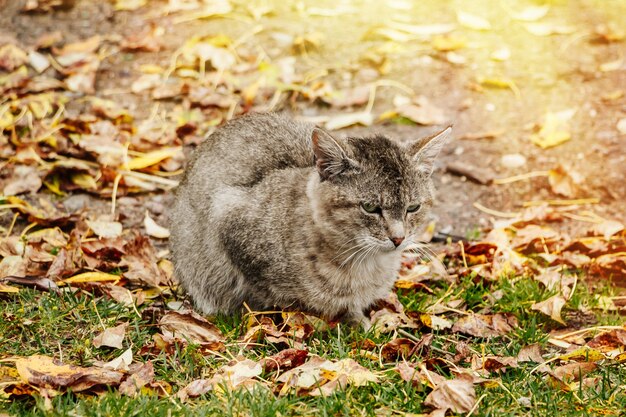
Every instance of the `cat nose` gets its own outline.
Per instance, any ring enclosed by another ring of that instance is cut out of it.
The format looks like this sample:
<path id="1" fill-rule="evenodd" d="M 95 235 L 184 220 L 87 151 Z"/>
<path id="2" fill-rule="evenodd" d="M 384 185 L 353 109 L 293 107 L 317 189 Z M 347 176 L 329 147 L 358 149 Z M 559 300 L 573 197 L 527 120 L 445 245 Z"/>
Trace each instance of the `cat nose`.
<path id="1" fill-rule="evenodd" d="M 403 241 L 405 237 L 391 237 L 390 239 L 397 248 Z"/>

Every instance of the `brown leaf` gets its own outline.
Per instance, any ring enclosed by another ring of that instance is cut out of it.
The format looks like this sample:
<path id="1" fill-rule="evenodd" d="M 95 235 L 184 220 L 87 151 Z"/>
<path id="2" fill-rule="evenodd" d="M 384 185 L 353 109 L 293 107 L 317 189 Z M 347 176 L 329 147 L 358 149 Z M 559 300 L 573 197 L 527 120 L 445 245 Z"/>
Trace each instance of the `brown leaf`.
<path id="1" fill-rule="evenodd" d="M 623 231 L 624 231 L 624 226 L 621 222 L 609 220 L 607 220 L 600 223 L 596 224 L 590 229 L 589 234 L 593 236 L 603 236 L 605 240 L 610 240 L 611 237 Z"/>
<path id="2" fill-rule="evenodd" d="M 134 239 L 126 244 L 124 247 L 125 252 L 119 265 L 121 267 L 128 267 L 128 270 L 123 275 L 131 281 L 140 285 L 148 285 L 152 287 L 157 287 L 162 284 L 166 284 L 162 272 L 158 267 L 156 253 L 148 237 L 136 235 Z"/>
<path id="3" fill-rule="evenodd" d="M 401 104 L 396 110 L 398 114 L 411 120 L 416 123 L 423 125 L 436 125 L 443 124 L 448 120 L 442 109 L 434 105 L 424 96 L 417 96 L 412 102 L 405 104 Z"/>
<path id="4" fill-rule="evenodd" d="M 518 368 L 518 360 L 513 357 L 506 357 L 490 355 L 485 357 L 474 355 L 472 358 L 472 370 L 485 370 L 491 373 L 496 372 L 500 372 L 506 370 L 506 368 Z"/>
<path id="5" fill-rule="evenodd" d="M 511 331 L 518 326 L 516 318 L 509 314 L 498 313 L 494 315 L 488 315 L 474 314 L 460 318 L 452 327 L 452 331 L 467 334 L 472 336 L 485 338 L 501 336 Z"/>
<path id="6" fill-rule="evenodd" d="M 517 358 L 518 362 L 528 362 L 543 363 L 544 361 L 543 357 L 541 354 L 541 346 L 535 343 L 524 347 L 519 351 Z"/>
<path id="7" fill-rule="evenodd" d="M 217 327 L 198 314 L 190 310 L 178 312 L 174 311 L 167 311 L 160 320 L 159 324 L 164 334 L 197 343 L 205 343 L 220 342 L 225 339 Z"/>
<path id="8" fill-rule="evenodd" d="M 558 167 L 549 171 L 548 180 L 551 188 L 554 193 L 568 198 L 576 197 L 579 185 L 582 181 L 582 177 L 576 172 L 566 169 L 563 165 L 559 165 Z"/>
<path id="9" fill-rule="evenodd" d="M 555 295 L 541 302 L 534 303 L 531 307 L 532 310 L 538 311 L 550 317 L 554 320 L 562 324 L 566 324 L 561 317 L 561 310 L 567 302 L 563 297 L 559 295 Z"/>
<path id="10" fill-rule="evenodd" d="M 20 48 L 13 44 L 9 43 L 0 47 L 0 69 L 5 70 L 11 72 L 28 62 L 28 57 L 26 53 Z"/>
<path id="11" fill-rule="evenodd" d="M 584 362 L 580 363 L 573 363 L 554 368 L 550 374 L 561 381 L 567 384 L 567 383 L 580 380 L 581 377 L 597 369 L 598 365 L 592 362 Z"/>
<path id="12" fill-rule="evenodd" d="M 18 165 L 12 168 L 11 176 L 4 184 L 3 192 L 5 196 L 17 195 L 26 192 L 35 193 L 42 187 L 42 181 L 36 168 L 32 166 Z"/>
<path id="13" fill-rule="evenodd" d="M 586 343 L 586 345 L 599 351 L 604 353 L 619 350 L 623 350 L 626 346 L 626 329 L 615 329 L 610 331 L 602 333 L 594 337 L 593 339 Z"/>
<path id="14" fill-rule="evenodd" d="M 70 389 L 75 392 L 85 391 L 97 385 L 117 386 L 121 381 L 124 374 L 121 372 L 94 367 L 85 368 L 72 365 L 62 364 L 50 357 L 39 355 L 34 355 L 29 357 L 18 358 L 15 362 L 16 368 L 22 381 L 31 385 L 41 388 L 57 390 L 61 390 Z"/>
<path id="15" fill-rule="evenodd" d="M 285 371 L 300 366 L 305 362 L 309 351 L 302 349 L 287 348 L 271 356 L 263 358 L 260 362 L 263 367 L 265 373 L 276 371 Z"/>
<path id="16" fill-rule="evenodd" d="M 118 349 L 122 348 L 122 344 L 125 334 L 128 323 L 124 323 L 112 328 L 108 328 L 98 335 L 93 339 L 93 345 L 98 348 L 102 346 L 106 346 L 116 348 Z"/>
<path id="17" fill-rule="evenodd" d="M 135 364 L 130 367 L 130 375 L 120 384 L 119 389 L 120 394 L 135 397 L 140 393 L 141 388 L 152 382 L 154 378 L 154 370 L 152 362 L 148 361 L 142 364 Z"/>
<path id="18" fill-rule="evenodd" d="M 394 361 L 400 358 L 407 359 L 415 350 L 417 343 L 409 339 L 403 338 L 397 338 L 387 343 L 382 347 L 381 351 L 381 355 L 384 360 L 388 362 Z"/>
<path id="19" fill-rule="evenodd" d="M 437 386 L 425 399 L 424 404 L 431 406 L 438 409 L 449 409 L 456 413 L 467 413 L 473 408 L 476 402 L 476 396 L 474 386 L 471 380 L 463 375 L 453 380 L 447 380 Z"/>
<path id="20" fill-rule="evenodd" d="M 318 356 L 313 356 L 309 361 L 298 367 L 288 371 L 279 376 L 276 381 L 284 383 L 280 393 L 287 393 L 291 388 L 295 388 L 297 392 L 306 393 L 313 396 L 322 396 L 329 395 L 336 390 L 345 388 L 348 385 L 361 386 L 366 385 L 371 382 L 377 382 L 378 378 L 373 373 L 357 363 L 353 360 L 348 358 L 337 361 L 326 360 Z"/>

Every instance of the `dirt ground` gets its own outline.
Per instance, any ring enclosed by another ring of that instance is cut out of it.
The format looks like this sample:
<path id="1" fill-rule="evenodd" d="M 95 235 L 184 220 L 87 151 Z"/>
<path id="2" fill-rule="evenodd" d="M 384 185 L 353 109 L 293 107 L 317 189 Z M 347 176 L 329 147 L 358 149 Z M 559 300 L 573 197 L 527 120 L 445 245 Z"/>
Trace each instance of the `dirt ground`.
<path id="1" fill-rule="evenodd" d="M 135 11 L 114 11 L 112 2 L 77 1 L 67 9 L 44 13 L 20 13 L 25 1 L 4 0 L 0 2 L 0 40 L 15 39 L 26 48 L 44 34 L 60 30 L 66 43 L 83 40 L 97 34 L 109 39 L 130 36 L 151 23 L 164 27 L 163 49 L 156 52 L 114 52 L 103 59 L 96 75 L 96 94 L 124 105 L 137 120 L 148 117 L 156 101 L 147 93 L 131 93 L 130 88 L 143 64 L 167 65 L 173 54 L 190 36 L 223 34 L 242 40 L 248 50 L 262 50 L 271 58 L 291 54 L 293 37 L 323 34 L 320 43 L 312 42 L 305 54 L 295 55 L 298 70 L 326 69 L 326 79 L 346 88 L 380 78 L 402 83 L 443 110 L 446 123 L 454 124 L 454 138 L 441 157 L 436 177 L 439 199 L 435 210 L 438 230 L 463 236 L 470 230 L 489 226 L 494 217 L 474 207 L 477 202 L 488 208 L 505 212 L 519 211 L 525 201 L 563 198 L 552 192 L 545 176 L 503 185 L 482 185 L 448 171 L 449 164 L 461 165 L 471 173 L 486 170 L 489 178 L 502 178 L 534 171 L 546 171 L 561 165 L 583 177 L 575 198 L 598 197 L 601 203 L 588 207 L 600 216 L 626 222 L 623 204 L 626 199 L 626 136 L 615 127 L 626 114 L 626 63 L 622 62 L 615 70 L 600 71 L 601 64 L 626 58 L 623 40 L 607 41 L 601 37 L 609 23 L 611 28 L 626 28 L 626 2 L 616 1 L 588 1 L 553 2 L 548 19 L 576 27 L 570 35 L 533 36 L 501 15 L 501 11 L 489 1 L 472 2 L 471 10 L 490 19 L 494 30 L 465 32 L 467 46 L 451 55 L 417 41 L 400 42 L 384 74 L 377 73 L 362 58 L 377 45 L 391 45 L 367 37 L 367 31 L 394 19 L 416 20 L 421 23 L 450 22 L 460 1 L 405 5 L 398 9 L 376 2 L 292 2 L 255 2 L 272 9 L 257 20 L 244 15 L 245 3 L 239 3 L 233 15 L 175 23 L 176 19 L 161 12 L 166 3 L 157 1 Z M 576 112 L 569 124 L 571 140 L 549 149 L 541 149 L 528 139 L 547 112 L 573 108 Z M 140 223 L 146 205 L 158 219 L 165 214 L 172 193 L 158 193 L 118 200 L 126 227 Z M 388 122 L 339 130 L 341 136 L 381 133 L 401 141 L 431 132 L 440 127 Z M 311 118 L 347 111 L 311 102 L 281 102 L 277 108 Z M 398 89 L 391 87 L 378 87 L 373 112 L 379 115 L 393 107 L 392 100 Z M 93 211 L 106 208 L 109 200 L 73 194 L 65 199 L 72 208 L 87 204 Z M 338 17 L 303 14 L 312 7 L 334 9 L 351 6 L 354 10 Z M 495 87 L 480 81 L 482 77 L 514 79 L 515 89 Z M 527 162 L 513 169 L 502 164 L 502 156 L 510 154 L 522 154 Z M 507 44 L 512 56 L 501 62 L 489 59 L 492 52 Z M 170 110 L 181 102 L 177 98 L 159 101 L 160 109 Z M 251 110 L 262 109 L 265 103 L 257 101 Z M 244 111 L 239 106 L 234 114 Z"/>

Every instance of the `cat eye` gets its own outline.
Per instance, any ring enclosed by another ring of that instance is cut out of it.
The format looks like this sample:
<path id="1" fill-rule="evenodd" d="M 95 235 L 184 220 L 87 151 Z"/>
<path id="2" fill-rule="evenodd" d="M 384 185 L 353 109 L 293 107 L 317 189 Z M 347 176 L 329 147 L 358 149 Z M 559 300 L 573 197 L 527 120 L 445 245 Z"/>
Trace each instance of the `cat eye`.
<path id="1" fill-rule="evenodd" d="M 362 209 L 366 212 L 372 214 L 382 214 L 382 209 L 377 205 L 373 203 L 366 202 L 362 202 L 361 205 Z"/>
<path id="2" fill-rule="evenodd" d="M 416 212 L 421 208 L 421 204 L 413 204 L 407 207 L 407 212 L 410 213 Z"/>

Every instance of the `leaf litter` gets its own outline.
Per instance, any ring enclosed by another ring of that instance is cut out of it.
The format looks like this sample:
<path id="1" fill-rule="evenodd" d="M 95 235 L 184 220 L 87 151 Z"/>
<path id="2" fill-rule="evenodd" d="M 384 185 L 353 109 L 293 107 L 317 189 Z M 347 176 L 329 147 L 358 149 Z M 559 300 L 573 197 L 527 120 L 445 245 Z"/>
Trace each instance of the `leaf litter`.
<path id="1" fill-rule="evenodd" d="M 608 280 L 619 286 L 626 286 L 624 226 L 617 221 L 596 221 L 585 236 L 571 237 L 545 225 L 573 212 L 540 206 L 493 226 L 482 241 L 444 246 L 437 255 L 448 274 L 443 280 L 434 264 L 407 254 L 394 294 L 370 312 L 374 335 L 388 337 L 384 342 L 354 348 L 345 358 L 326 358 L 311 352 L 320 333 L 342 326 L 300 313 L 264 314 L 250 311 L 238 335 L 226 334 L 209 319 L 185 308 L 170 310 L 159 299 L 175 299 L 177 287 L 159 241 L 170 236 L 156 212 L 144 210 L 142 230 L 138 224 L 129 227 L 118 204 L 120 198 L 173 188 L 184 160 L 183 146 L 193 145 L 235 114 L 277 108 L 288 103 L 309 108 L 328 106 L 333 113 L 315 112 L 307 115 L 332 130 L 399 121 L 428 126 L 448 123 L 453 115 L 433 103 L 436 98 L 416 94 L 399 85 L 391 107 L 384 111 L 374 105 L 377 89 L 369 82 L 346 85 L 331 78 L 302 70 L 302 58 L 325 46 L 322 33 L 310 32 L 287 38 L 293 56 L 280 62 L 223 33 L 189 37 L 166 63 L 143 66 L 127 89 L 130 94 L 144 93 L 173 110 L 161 113 L 157 105 L 148 119 L 136 117 L 135 110 L 97 90 L 102 61 L 116 52 L 157 53 L 167 48 L 168 24 L 155 23 L 128 37 L 94 36 L 65 43 L 61 32 L 44 34 L 30 46 L 11 42 L 0 45 L 0 89 L 5 97 L 0 105 L 0 126 L 3 142 L 0 208 L 13 215 L 23 230 L 9 229 L 0 242 L 0 296 L 9 298 L 29 285 L 43 290 L 87 291 L 110 298 L 136 312 L 156 315 L 151 344 L 126 347 L 129 323 L 104 328 L 90 343 L 115 355 L 82 367 L 40 354 L 8 360 L 12 383 L 1 387 L 8 397 L 20 392 L 49 398 L 67 391 L 98 393 L 105 387 L 116 388 L 124 395 L 137 396 L 147 391 L 169 396 L 168 382 L 156 380 L 152 359 L 163 352 L 172 357 L 179 346 L 197 345 L 201 354 L 219 359 L 210 376 L 174 386 L 179 399 L 187 401 L 216 390 L 265 387 L 276 395 L 326 396 L 349 387 L 394 383 L 386 371 L 395 369 L 400 378 L 428 391 L 425 403 L 435 413 L 471 413 L 479 403 L 475 386 L 498 380 L 499 375 L 530 361 L 560 389 L 572 389 L 594 371 L 611 363 L 624 363 L 624 328 L 582 330 L 571 318 L 581 308 L 571 301 L 579 280 L 595 281 Z M 465 342 L 491 343 L 521 330 L 514 313 L 497 311 L 498 289 L 485 296 L 478 311 L 458 294 L 439 294 L 441 284 L 460 286 L 464 279 L 495 286 L 499 277 L 511 275 L 535 279 L 545 291 L 526 307 L 551 327 L 549 352 L 534 344 L 523 347 L 517 356 L 475 355 Z M 361 58 L 378 75 L 385 74 L 401 43 L 414 41 L 456 65 L 465 65 L 464 49 L 474 48 L 473 38 L 465 29 L 484 34 L 494 30 L 495 22 L 478 14 L 458 11 L 455 23 L 410 24 L 399 20 L 368 29 L 364 39 L 383 39 L 390 43 Z M 174 24 L 231 15 L 239 6 L 231 2 L 171 1 L 154 9 L 155 15 L 171 17 Z M 571 121 L 579 109 L 546 112 L 530 135 L 531 142 L 546 150 L 572 140 Z M 574 33 L 576 28 L 563 22 L 542 20 L 551 10 L 546 4 L 507 12 L 535 37 L 562 36 Z M 585 180 L 571 167 L 559 164 L 547 174 L 549 191 L 564 198 L 576 198 Z M 106 210 L 65 210 L 51 195 L 64 198 L 80 191 L 108 202 Z M 481 87 L 512 89 L 519 99 L 521 86 L 507 77 L 476 77 Z M 28 1 L 23 11 L 43 13 L 69 6 L 69 1 Z M 147 2 L 140 0 L 116 0 L 113 7 L 117 12 L 144 11 Z M 331 17 L 355 13 L 355 9 L 326 9 L 306 8 L 307 15 Z M 600 27 L 594 35 L 597 42 L 621 42 L 618 30 Z M 245 13 L 257 20 L 273 12 L 271 6 L 248 5 Z M 420 308 L 403 306 L 406 294 L 422 293 L 428 302 Z M 443 336 L 455 341 L 456 354 L 432 344 L 434 336 Z M 507 46 L 490 54 L 494 62 L 505 62 L 513 58 Z M 604 305 L 623 312 L 624 305 L 608 297 Z M 276 353 L 258 357 L 268 345 Z M 614 128 L 624 134 L 622 118 Z"/>

